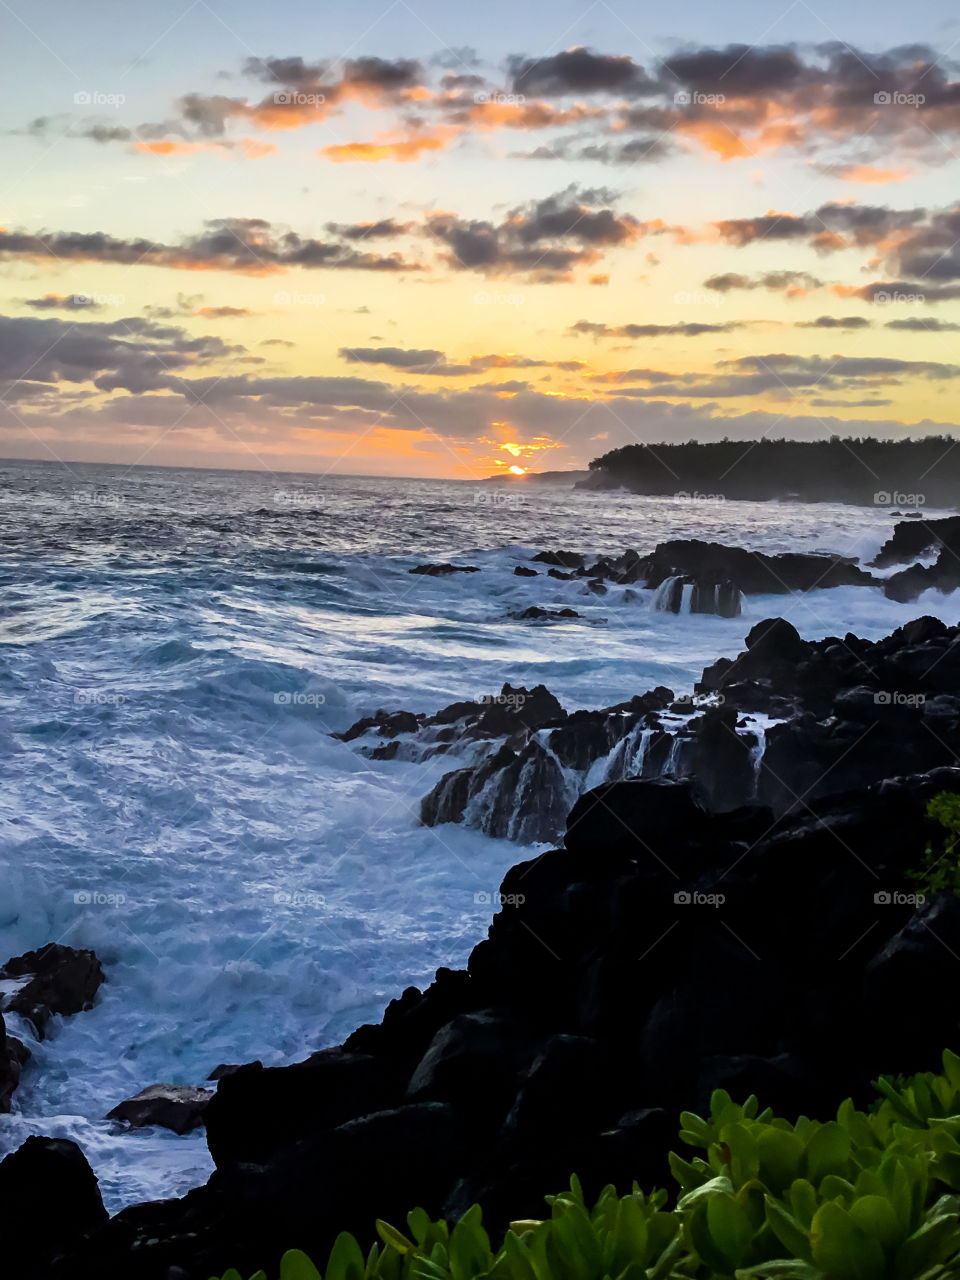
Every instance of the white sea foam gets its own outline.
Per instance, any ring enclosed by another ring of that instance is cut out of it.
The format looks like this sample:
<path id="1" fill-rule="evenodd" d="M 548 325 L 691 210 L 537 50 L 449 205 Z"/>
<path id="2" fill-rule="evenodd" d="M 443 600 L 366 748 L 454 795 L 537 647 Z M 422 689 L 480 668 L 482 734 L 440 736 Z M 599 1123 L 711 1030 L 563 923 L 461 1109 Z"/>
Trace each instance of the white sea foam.
<path id="1" fill-rule="evenodd" d="M 0 1117 L 0 1153 L 34 1132 L 74 1137 L 89 1155 L 111 1206 L 180 1193 L 204 1179 L 210 1166 L 201 1134 L 123 1133 L 102 1118 L 118 1101 L 159 1080 L 199 1084 L 220 1061 L 288 1062 L 341 1039 L 410 983 L 424 984 L 439 964 L 461 965 L 486 929 L 501 876 L 526 850 L 462 827 L 420 828 L 419 800 L 458 759 L 371 761 L 328 735 L 380 707 L 427 711 L 511 684 L 545 683 L 568 708 L 607 706 L 660 684 L 688 694 L 706 662 L 736 654 L 753 622 L 779 613 L 810 638 L 853 631 L 874 638 L 924 611 L 956 622 L 960 601 L 930 593 L 916 605 L 897 605 L 873 589 L 844 588 L 801 596 L 751 597 L 741 618 L 657 612 L 647 590 L 614 586 L 598 598 L 579 580 L 513 577 L 513 567 L 546 546 L 598 552 L 646 551 L 668 537 L 699 536 L 769 551 L 799 549 L 873 555 L 893 525 L 886 512 L 834 507 L 732 503 L 704 511 L 664 500 L 543 490 L 522 509 L 479 510 L 464 486 L 408 482 L 296 480 L 305 490 L 326 484 L 326 501 L 317 509 L 274 509 L 275 477 L 87 468 L 98 485 L 124 501 L 90 510 L 65 500 L 77 479 L 25 464 L 5 467 L 0 507 L 13 537 L 0 561 L 0 733 L 6 783 L 0 801 L 0 960 L 53 940 L 96 949 L 109 977 L 92 1010 L 54 1022 L 26 1070 L 10 1117 Z M 481 572 L 437 579 L 408 574 L 424 558 L 479 565 Z M 541 624 L 510 617 L 530 605 L 575 608 L 582 618 Z M 634 768 L 646 742 L 641 732 L 624 764 Z"/>

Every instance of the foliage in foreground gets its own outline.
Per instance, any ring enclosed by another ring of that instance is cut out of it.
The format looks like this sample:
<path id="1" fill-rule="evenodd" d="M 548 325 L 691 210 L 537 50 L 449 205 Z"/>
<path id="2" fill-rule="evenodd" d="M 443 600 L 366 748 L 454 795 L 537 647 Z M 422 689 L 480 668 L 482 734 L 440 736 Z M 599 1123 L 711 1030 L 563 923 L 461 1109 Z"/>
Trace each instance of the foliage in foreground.
<path id="1" fill-rule="evenodd" d="M 927 806 L 927 816 L 939 823 L 945 831 L 942 847 L 935 847 L 932 842 L 927 842 L 922 869 L 907 873 L 909 878 L 916 882 L 927 896 L 933 896 L 939 893 L 950 893 L 960 897 L 960 858 L 957 847 L 960 842 L 960 795 L 949 792 L 941 792 L 931 799 Z"/>
<path id="2" fill-rule="evenodd" d="M 354 1237 L 344 1232 L 335 1241 L 322 1280 L 625 1280 L 948 1280 L 960 1273 L 960 1057 L 945 1051 L 942 1074 L 925 1073 L 910 1079 L 883 1077 L 875 1084 L 881 1096 L 870 1112 L 857 1111 L 849 1099 L 839 1107 L 836 1119 L 825 1123 L 802 1117 L 794 1124 L 759 1109 L 755 1096 L 737 1106 L 723 1089 L 714 1093 L 708 1118 L 682 1113 L 680 1139 L 698 1152 L 688 1161 L 672 1153 L 669 1164 L 680 1189 L 675 1209 L 667 1209 L 667 1191 L 644 1194 L 638 1187 L 622 1198 L 608 1185 L 592 1208 L 585 1203 L 579 1182 L 572 1177 L 570 1191 L 546 1198 L 552 1214 L 547 1220 L 513 1222 L 500 1248 L 492 1248 L 476 1205 L 451 1229 L 417 1208 L 407 1216 L 408 1235 L 383 1222 L 376 1223 L 380 1240 L 365 1258 Z M 320 1273 L 303 1253 L 293 1249 L 282 1259 L 279 1280 L 321 1280 Z M 221 1280 L 243 1280 L 233 1269 Z M 268 1280 L 262 1271 L 251 1280 Z"/>

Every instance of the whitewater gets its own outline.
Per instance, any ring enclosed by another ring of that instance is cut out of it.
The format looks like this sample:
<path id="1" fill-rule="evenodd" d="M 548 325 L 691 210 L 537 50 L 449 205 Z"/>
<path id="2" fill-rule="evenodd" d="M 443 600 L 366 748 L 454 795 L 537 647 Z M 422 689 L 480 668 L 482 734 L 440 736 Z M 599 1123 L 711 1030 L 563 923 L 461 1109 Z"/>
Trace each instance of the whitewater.
<path id="1" fill-rule="evenodd" d="M 0 1155 L 35 1133 L 73 1138 L 88 1154 L 111 1212 L 136 1201 L 183 1194 L 212 1171 L 202 1131 L 181 1138 L 162 1130 L 126 1132 L 103 1118 L 113 1105 L 157 1081 L 200 1085 L 217 1064 L 252 1060 L 282 1065 L 341 1040 L 410 984 L 425 985 L 439 965 L 460 966 L 487 929 L 499 880 L 531 850 L 460 826 L 420 827 L 419 801 L 454 763 L 449 756 L 418 763 L 372 760 L 330 735 L 380 708 L 432 712 L 453 701 L 543 682 L 567 708 L 607 706 L 660 684 L 688 694 L 706 662 L 737 653 L 752 622 L 775 614 L 788 617 L 808 639 L 849 631 L 874 639 L 922 612 L 957 622 L 960 601 L 934 593 L 900 606 L 873 588 L 844 588 L 795 596 L 750 597 L 740 618 L 663 613 L 647 590 L 614 587 L 598 598 L 581 582 L 513 576 L 541 548 L 617 555 L 630 546 L 644 554 L 671 537 L 699 537 L 769 552 L 804 550 L 871 558 L 893 528 L 892 511 L 823 504 L 705 502 L 523 485 L 9 462 L 0 464 L 0 733 L 4 775 L 0 814 L 0 961 L 51 941 L 95 949 L 108 976 L 92 1010 L 52 1022 L 42 1043 L 12 1014 L 7 1024 L 33 1051 L 9 1115 L 0 1117 Z M 510 617 L 530 605 L 576 608 L 580 618 L 543 625 Z M 438 579 L 408 573 L 423 561 L 451 561 L 481 570 Z"/>

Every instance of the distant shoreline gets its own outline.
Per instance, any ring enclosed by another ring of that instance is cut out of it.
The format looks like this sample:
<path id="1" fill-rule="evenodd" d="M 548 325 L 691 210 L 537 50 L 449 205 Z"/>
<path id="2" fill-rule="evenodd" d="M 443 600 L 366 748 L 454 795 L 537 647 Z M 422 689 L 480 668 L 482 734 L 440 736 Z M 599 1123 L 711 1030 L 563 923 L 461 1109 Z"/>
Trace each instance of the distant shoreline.
<path id="1" fill-rule="evenodd" d="M 756 501 L 833 502 L 919 512 L 927 508 L 955 508 L 960 497 L 960 452 L 951 438 L 943 437 L 889 441 L 833 437 L 827 441 L 733 440 L 625 446 L 591 461 L 589 476 L 575 487 L 594 491 L 621 490 L 653 496 L 670 496 L 695 502 Z"/>

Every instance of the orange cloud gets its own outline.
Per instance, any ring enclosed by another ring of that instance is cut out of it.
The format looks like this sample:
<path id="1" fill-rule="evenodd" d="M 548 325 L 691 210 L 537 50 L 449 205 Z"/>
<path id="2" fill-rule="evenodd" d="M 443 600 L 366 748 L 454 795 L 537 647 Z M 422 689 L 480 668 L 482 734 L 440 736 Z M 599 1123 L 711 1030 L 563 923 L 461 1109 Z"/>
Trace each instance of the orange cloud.
<path id="1" fill-rule="evenodd" d="M 833 168 L 824 171 L 832 175 L 847 181 L 864 184 L 879 185 L 904 181 L 913 176 L 909 169 L 884 169 L 865 164 L 861 165 L 852 164 Z"/>
<path id="2" fill-rule="evenodd" d="M 166 157 L 188 155 L 205 152 L 228 152 L 235 149 L 240 151 L 247 159 L 257 159 L 276 152 L 277 148 L 274 144 L 250 138 L 241 138 L 234 142 L 222 141 L 196 141 L 174 140 L 138 141 L 134 145 L 137 152 Z"/>
<path id="3" fill-rule="evenodd" d="M 318 154 L 336 163 L 394 161 L 407 162 L 418 160 L 423 152 L 444 150 L 458 135 L 459 130 L 450 127 L 437 129 L 434 133 L 417 134 L 404 138 L 396 138 L 386 134 L 378 134 L 373 141 L 331 145 L 322 148 Z"/>
<path id="4" fill-rule="evenodd" d="M 214 152 L 223 150 L 223 143 L 200 141 L 161 140 L 148 142 L 138 141 L 135 145 L 135 150 L 144 153 L 162 156 L 188 155 L 200 152 Z"/>

